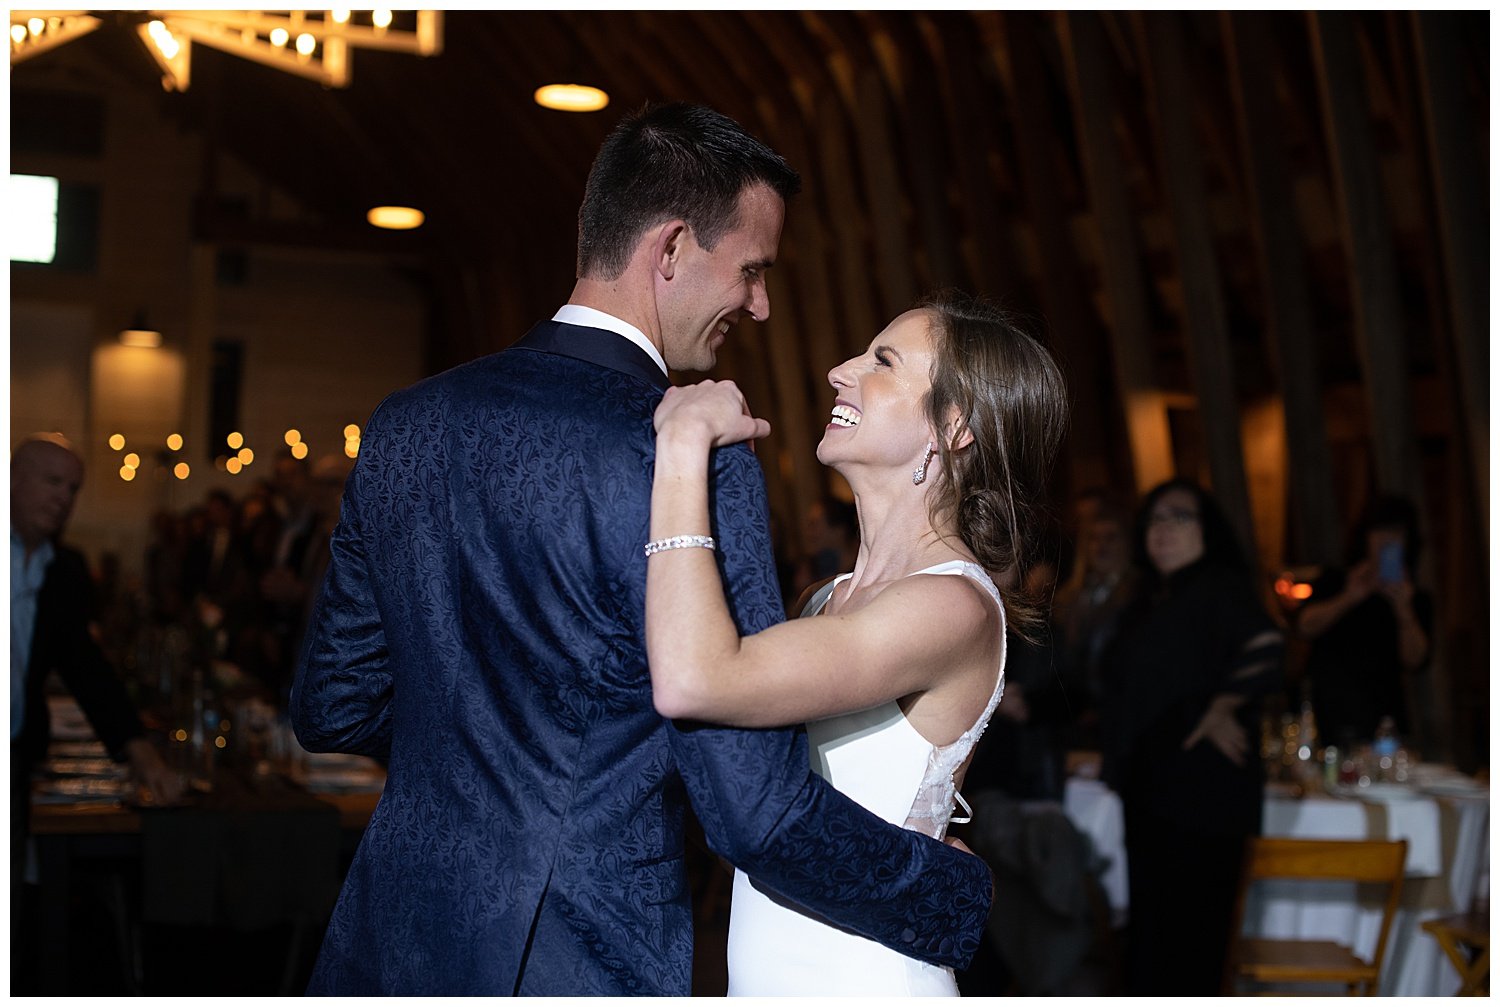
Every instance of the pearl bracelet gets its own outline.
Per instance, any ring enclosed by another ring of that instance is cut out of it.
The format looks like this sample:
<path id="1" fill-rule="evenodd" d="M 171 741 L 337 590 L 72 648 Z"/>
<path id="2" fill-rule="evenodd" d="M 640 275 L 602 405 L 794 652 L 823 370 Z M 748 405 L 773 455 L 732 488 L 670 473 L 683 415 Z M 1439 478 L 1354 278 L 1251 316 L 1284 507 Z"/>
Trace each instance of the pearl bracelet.
<path id="1" fill-rule="evenodd" d="M 666 538 L 649 542 L 644 547 L 644 554 L 648 557 L 658 552 L 675 549 L 700 547 L 713 551 L 716 547 L 715 541 L 711 536 L 699 535 L 684 535 Z"/>

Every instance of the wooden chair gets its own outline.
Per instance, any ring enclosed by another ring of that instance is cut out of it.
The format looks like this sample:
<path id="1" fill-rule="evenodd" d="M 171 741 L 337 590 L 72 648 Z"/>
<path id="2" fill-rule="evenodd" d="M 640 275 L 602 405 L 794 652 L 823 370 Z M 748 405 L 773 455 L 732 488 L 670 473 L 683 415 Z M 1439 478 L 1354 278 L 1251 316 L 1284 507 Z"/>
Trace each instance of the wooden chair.
<path id="1" fill-rule="evenodd" d="M 1255 993 L 1307 994 L 1308 989 L 1286 988 L 1287 984 L 1343 983 L 1349 995 L 1377 995 L 1380 972 L 1390 929 L 1401 896 L 1407 841 L 1357 841 L 1294 839 L 1255 837 L 1247 845 L 1245 864 L 1238 894 L 1224 978 L 1224 994 L 1234 995 L 1240 982 L 1253 983 Z M 1366 961 L 1350 947 L 1331 940 L 1266 939 L 1242 936 L 1247 894 L 1255 883 L 1275 879 L 1310 881 L 1350 881 L 1386 885 L 1386 896 L 1379 932 L 1372 956 Z"/>
<path id="2" fill-rule="evenodd" d="M 1489 996 L 1489 915 L 1487 910 L 1452 915 L 1426 921 L 1421 924 L 1423 930 L 1433 935 L 1460 975 L 1462 983 L 1457 996 Z"/>

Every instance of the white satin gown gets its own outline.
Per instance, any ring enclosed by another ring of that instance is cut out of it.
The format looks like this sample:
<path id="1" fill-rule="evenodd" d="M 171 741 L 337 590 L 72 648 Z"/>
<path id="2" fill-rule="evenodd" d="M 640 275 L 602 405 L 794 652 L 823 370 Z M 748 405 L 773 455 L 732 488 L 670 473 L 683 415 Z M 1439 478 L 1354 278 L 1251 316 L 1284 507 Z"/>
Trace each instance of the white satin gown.
<path id="1" fill-rule="evenodd" d="M 746 874 L 735 871 L 727 952 L 729 996 L 958 996 L 952 969 L 925 963 L 829 925 L 757 886 Z M 807 724 L 813 769 L 849 797 L 887 821 L 942 840 L 957 800 L 953 774 L 969 755 L 1002 697 L 1004 677 L 1004 609 L 997 589 L 982 567 L 963 561 L 949 561 L 917 573 L 967 576 L 983 586 L 999 604 L 1002 616 L 1000 661 L 992 694 L 979 720 L 954 743 L 936 747 L 911 726 L 895 700 L 866 710 Z M 819 614 L 836 584 L 851 575 L 845 574 L 820 591 L 801 614 L 805 617 Z"/>

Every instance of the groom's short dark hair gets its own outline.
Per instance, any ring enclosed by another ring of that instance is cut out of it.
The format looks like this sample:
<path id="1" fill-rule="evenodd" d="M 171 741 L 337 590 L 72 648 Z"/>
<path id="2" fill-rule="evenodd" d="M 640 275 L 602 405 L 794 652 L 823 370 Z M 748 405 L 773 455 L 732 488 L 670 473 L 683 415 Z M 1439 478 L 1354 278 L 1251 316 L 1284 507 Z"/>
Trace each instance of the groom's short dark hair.
<path id="1" fill-rule="evenodd" d="M 763 182 L 786 201 L 800 189 L 800 176 L 785 160 L 733 120 L 703 105 L 672 103 L 645 106 L 619 123 L 605 140 L 590 171 L 578 223 L 577 276 L 610 280 L 621 275 L 642 233 L 665 220 L 680 218 L 688 222 L 699 245 L 711 250 L 723 235 L 738 226 L 738 198 L 746 187 Z"/>

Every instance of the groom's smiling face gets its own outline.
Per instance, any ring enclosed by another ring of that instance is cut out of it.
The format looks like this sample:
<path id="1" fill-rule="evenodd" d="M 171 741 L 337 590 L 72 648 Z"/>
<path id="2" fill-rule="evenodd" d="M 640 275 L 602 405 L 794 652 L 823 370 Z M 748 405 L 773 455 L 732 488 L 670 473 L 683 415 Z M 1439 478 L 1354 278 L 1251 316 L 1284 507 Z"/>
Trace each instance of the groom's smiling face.
<path id="1" fill-rule="evenodd" d="M 746 315 L 760 322 L 767 318 L 771 309 L 764 273 L 776 259 L 784 218 L 784 202 L 769 186 L 758 184 L 746 188 L 739 197 L 739 226 L 723 235 L 711 251 L 700 246 L 690 232 L 686 237 L 673 279 L 668 286 L 670 300 L 663 303 L 663 350 L 669 368 L 704 373 L 714 366 L 718 349 L 726 339 L 730 328 Z"/>

